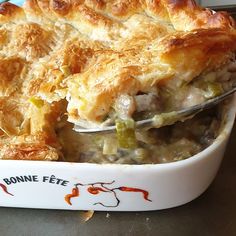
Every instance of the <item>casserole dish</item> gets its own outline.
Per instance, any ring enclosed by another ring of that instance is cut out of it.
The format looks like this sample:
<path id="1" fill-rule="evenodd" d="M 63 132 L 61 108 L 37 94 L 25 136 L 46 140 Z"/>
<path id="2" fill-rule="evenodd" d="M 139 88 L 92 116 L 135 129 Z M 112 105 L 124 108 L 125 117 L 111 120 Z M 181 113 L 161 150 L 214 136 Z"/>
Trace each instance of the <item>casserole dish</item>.
<path id="1" fill-rule="evenodd" d="M 142 211 L 166 209 L 184 204 L 194 199 L 204 192 L 213 180 L 220 166 L 228 139 L 235 119 L 236 103 L 233 98 L 227 109 L 223 126 L 220 134 L 212 145 L 203 151 L 188 159 L 176 162 L 164 164 L 131 165 L 78 163 L 56 162 L 27 161 L 1 160 L 0 166 L 1 206 L 16 207 L 58 209 L 77 210 L 116 211 Z"/>
<path id="2" fill-rule="evenodd" d="M 235 53 L 236 47 L 236 22 L 225 12 L 216 13 L 208 9 L 202 9 L 193 0 L 177 1 L 146 1 L 132 0 L 130 5 L 126 1 L 74 0 L 26 0 L 22 8 L 6 1 L 0 5 L 0 152 L 1 166 L 0 183 L 3 206 L 62 209 L 119 210 L 129 211 L 162 209 L 180 205 L 193 199 L 206 189 L 216 173 L 232 126 L 235 112 L 233 103 L 225 114 L 223 130 L 212 146 L 200 153 L 202 147 L 191 145 L 195 151 L 175 145 L 180 143 L 177 136 L 170 151 L 168 147 L 164 150 L 163 159 L 168 160 L 165 150 L 178 154 L 174 160 L 187 157 L 199 154 L 187 160 L 169 164 L 155 165 L 153 161 L 158 156 L 155 150 L 159 151 L 155 135 L 150 137 L 148 133 L 135 130 L 134 120 L 142 119 L 148 115 L 190 106 L 220 94 L 231 87 L 235 83 L 236 67 Z M 116 123 L 117 130 L 115 139 L 104 137 L 98 140 L 93 150 L 90 141 L 95 141 L 78 133 L 75 145 L 71 141 L 72 134 L 66 135 L 68 130 L 72 132 L 73 124 L 85 127 L 107 125 Z M 124 161 L 124 157 L 134 159 L 134 165 L 118 164 Z M 189 140 L 186 136 L 182 146 L 188 147 Z M 76 162 L 99 162 L 99 164 L 75 163 Z M 104 164 L 103 159 L 109 160 L 112 164 Z M 74 152 L 70 152 L 72 145 L 77 147 Z M 201 140 L 209 137 L 198 135 Z M 191 130 L 199 130 L 190 124 Z M 63 159 L 74 163 L 60 162 Z M 59 162 L 37 162 L 41 160 Z M 206 124 L 204 130 L 211 130 Z M 95 161 L 91 157 L 95 152 Z M 102 151 L 102 156 L 97 152 Z"/>

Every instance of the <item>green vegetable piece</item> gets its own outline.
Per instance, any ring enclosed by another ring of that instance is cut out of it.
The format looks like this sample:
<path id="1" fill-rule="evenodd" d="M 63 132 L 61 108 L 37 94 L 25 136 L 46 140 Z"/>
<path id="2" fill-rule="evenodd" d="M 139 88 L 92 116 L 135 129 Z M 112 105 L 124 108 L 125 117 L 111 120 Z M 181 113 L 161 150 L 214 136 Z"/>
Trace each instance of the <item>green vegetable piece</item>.
<path id="1" fill-rule="evenodd" d="M 159 114 L 160 115 L 155 115 L 153 118 L 153 125 L 155 128 L 159 128 L 163 126 L 170 125 L 174 124 L 177 120 L 178 122 L 179 117 L 175 111 L 172 112 Z"/>
<path id="2" fill-rule="evenodd" d="M 104 138 L 103 153 L 105 155 L 113 155 L 117 154 L 117 145 L 118 147 L 117 141 L 116 139 L 108 136 L 109 137 Z"/>
<path id="3" fill-rule="evenodd" d="M 206 98 L 211 98 L 221 95 L 223 93 L 223 89 L 221 85 L 221 84 L 215 82 L 215 83 L 208 82 L 207 85 L 207 91 L 205 95 Z"/>
<path id="4" fill-rule="evenodd" d="M 30 104 L 31 103 L 39 109 L 43 107 L 44 105 L 44 101 L 41 99 L 35 97 L 31 97 L 29 100 Z"/>
<path id="5" fill-rule="evenodd" d="M 116 123 L 116 133 L 118 141 L 119 146 L 120 148 L 133 149 L 137 147 L 137 142 L 135 134 L 135 124 L 133 120 L 131 119 L 127 120 L 117 120 Z"/>
<path id="6" fill-rule="evenodd" d="M 65 76 L 67 76 L 71 75 L 70 67 L 68 65 L 64 65 L 60 67 L 60 69 Z"/>

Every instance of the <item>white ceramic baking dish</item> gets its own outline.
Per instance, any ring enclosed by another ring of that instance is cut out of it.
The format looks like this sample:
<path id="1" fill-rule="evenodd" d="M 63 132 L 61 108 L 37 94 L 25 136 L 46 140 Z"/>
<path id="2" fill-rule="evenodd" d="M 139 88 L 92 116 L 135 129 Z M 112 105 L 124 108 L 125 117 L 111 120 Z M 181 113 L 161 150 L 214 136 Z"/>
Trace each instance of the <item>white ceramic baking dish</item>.
<path id="1" fill-rule="evenodd" d="M 0 205 L 12 207 L 39 208 L 81 210 L 116 211 L 139 211 L 156 210 L 174 207 L 184 204 L 194 199 L 204 192 L 213 180 L 219 168 L 234 121 L 236 108 L 236 102 L 232 100 L 227 113 L 224 127 L 220 135 L 213 144 L 202 152 L 188 159 L 181 161 L 167 164 L 139 165 L 95 164 L 56 162 L 24 161 L 0 161 Z"/>

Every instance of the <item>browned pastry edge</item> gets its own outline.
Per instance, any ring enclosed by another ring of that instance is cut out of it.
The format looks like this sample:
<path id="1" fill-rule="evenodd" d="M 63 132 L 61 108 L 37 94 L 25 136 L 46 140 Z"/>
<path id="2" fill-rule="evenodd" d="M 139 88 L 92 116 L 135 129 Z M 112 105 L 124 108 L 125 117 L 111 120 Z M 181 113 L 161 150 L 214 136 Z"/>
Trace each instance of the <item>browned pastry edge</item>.
<path id="1" fill-rule="evenodd" d="M 70 20 L 76 20 L 76 13 L 81 13 L 84 18 L 94 25 L 105 24 L 111 24 L 110 18 L 122 20 L 136 13 L 145 12 L 151 16 L 168 20 L 172 23 L 176 30 L 191 30 L 201 28 L 225 28 L 230 29 L 235 27 L 235 21 L 227 12 L 218 12 L 216 13 L 209 9 L 202 8 L 196 4 L 194 0 L 156 0 L 152 1 L 148 0 L 121 0 L 117 1 L 95 0 L 77 0 L 73 1 L 69 0 L 26 0 L 25 7 L 26 11 L 30 11 L 37 15 L 43 15 L 55 20 L 60 17 Z M 104 18 L 103 14 L 109 16 Z"/>
<path id="2" fill-rule="evenodd" d="M 18 19 L 19 18 L 23 18 L 25 17 L 24 10 L 22 8 L 15 5 L 9 2 L 5 2 L 0 4 L 0 23 L 8 23 L 10 21 L 14 21 Z"/>

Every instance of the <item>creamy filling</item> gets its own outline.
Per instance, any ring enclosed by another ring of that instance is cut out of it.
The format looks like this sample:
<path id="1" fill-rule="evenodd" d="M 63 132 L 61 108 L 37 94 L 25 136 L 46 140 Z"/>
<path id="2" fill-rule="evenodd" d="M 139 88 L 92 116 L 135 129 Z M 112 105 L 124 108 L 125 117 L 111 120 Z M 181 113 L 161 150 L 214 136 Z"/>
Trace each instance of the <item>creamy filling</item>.
<path id="1" fill-rule="evenodd" d="M 87 128 L 104 127 L 102 126 L 114 125 L 117 119 L 125 120 L 132 119 L 136 121 L 148 118 L 152 118 L 154 115 L 166 112 L 176 111 L 199 104 L 209 99 L 217 96 L 231 89 L 236 83 L 236 61 L 232 61 L 216 71 L 215 71 L 202 74 L 190 82 L 188 83 L 184 81 L 174 79 L 170 80 L 167 84 L 150 89 L 150 92 L 140 92 L 136 95 L 132 96 L 125 94 L 120 95 L 115 101 L 108 115 L 104 119 L 103 123 L 96 123 L 85 120 L 76 121 L 76 124 L 82 127 Z"/>
<path id="2" fill-rule="evenodd" d="M 79 162 L 98 163 L 132 164 L 140 164 L 163 163 L 173 162 L 185 159 L 198 153 L 207 147 L 213 142 L 220 132 L 221 121 L 216 108 L 199 114 L 192 119 L 184 122 L 179 122 L 171 126 L 164 127 L 157 129 L 143 130 L 139 130 L 135 132 L 137 142 L 133 148 L 128 148 L 120 147 L 116 134 L 105 134 L 99 135 L 79 134 L 72 130 L 71 124 L 67 123 L 68 124 L 58 130 L 58 135 L 61 141 L 63 147 L 62 151 L 64 154 L 65 161 Z"/>
<path id="3" fill-rule="evenodd" d="M 126 119 L 131 118 L 138 120 L 151 117 L 156 114 L 159 114 L 163 112 L 168 112 L 180 110 L 189 107 L 202 103 L 207 100 L 211 98 L 215 97 L 229 90 L 236 85 L 236 62 L 231 62 L 222 68 L 216 71 L 203 74 L 196 78 L 190 83 L 181 83 L 177 88 L 175 83 L 173 86 L 171 81 L 166 85 L 158 88 L 156 93 L 153 92 L 145 94 L 137 95 L 134 97 L 135 105 L 134 113 L 131 114 L 127 112 L 126 115 Z M 121 111 L 116 109 L 119 118 Z M 119 106 L 121 110 L 122 106 Z M 125 110 L 128 110 L 127 106 Z"/>
<path id="4" fill-rule="evenodd" d="M 148 93 L 140 93 L 134 96 L 124 94 L 117 98 L 110 113 L 102 125 L 110 125 L 116 123 L 117 128 L 116 133 L 110 134 L 79 134 L 72 130 L 72 125 L 68 123 L 64 125 L 57 131 L 63 147 L 64 157 L 66 161 L 97 163 L 147 164 L 150 163 L 166 163 L 185 159 L 200 152 L 211 144 L 219 134 L 220 130 L 221 122 L 215 109 L 203 112 L 191 119 L 184 122 L 178 122 L 173 125 L 157 129 L 141 130 L 135 130 L 135 126 L 132 119 L 139 120 L 151 117 L 157 114 L 178 110 L 198 104 L 223 93 L 236 85 L 236 62 L 231 62 L 219 70 L 202 74 L 189 83 L 179 85 L 178 89 L 171 82 Z M 87 121 L 82 121 L 82 125 L 88 128 L 92 123 L 88 125 Z"/>

